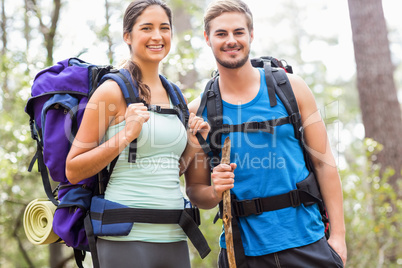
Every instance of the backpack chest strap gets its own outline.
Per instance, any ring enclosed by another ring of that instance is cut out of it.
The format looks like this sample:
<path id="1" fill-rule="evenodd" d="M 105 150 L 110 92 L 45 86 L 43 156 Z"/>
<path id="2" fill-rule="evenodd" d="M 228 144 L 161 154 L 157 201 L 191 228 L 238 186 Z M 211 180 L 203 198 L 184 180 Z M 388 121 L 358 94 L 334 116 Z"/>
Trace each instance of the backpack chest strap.
<path id="1" fill-rule="evenodd" d="M 161 106 L 157 105 L 149 105 L 148 107 L 148 111 L 152 111 L 156 113 L 162 114 L 166 114 L 175 115 L 179 116 L 180 114 L 178 110 L 173 108 L 161 108 Z"/>
<path id="2" fill-rule="evenodd" d="M 293 124 L 298 121 L 302 119 L 299 113 L 295 113 L 287 117 L 282 117 L 277 119 L 273 119 L 259 122 L 255 121 L 245 122 L 244 123 L 235 125 L 225 124 L 222 125 L 222 133 L 239 132 L 252 132 L 261 131 L 272 134 L 274 133 L 274 127 L 286 124 Z"/>

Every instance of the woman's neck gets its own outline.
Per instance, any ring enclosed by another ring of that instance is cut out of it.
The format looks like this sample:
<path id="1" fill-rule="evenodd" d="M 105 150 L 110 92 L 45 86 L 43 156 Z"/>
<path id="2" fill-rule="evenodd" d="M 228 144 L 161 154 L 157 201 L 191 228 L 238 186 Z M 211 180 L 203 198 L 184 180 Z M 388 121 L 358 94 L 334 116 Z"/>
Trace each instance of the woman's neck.
<path id="1" fill-rule="evenodd" d="M 148 100 L 149 104 L 154 104 L 159 105 L 165 107 L 169 107 L 169 101 L 167 93 L 163 86 L 162 82 L 159 76 L 159 63 L 152 64 L 154 63 L 136 63 L 141 70 L 142 76 L 142 83 L 147 85 L 150 90 L 150 99 Z"/>
<path id="2" fill-rule="evenodd" d="M 148 64 L 143 64 L 137 63 L 139 68 L 141 69 L 142 78 L 142 82 L 147 85 L 152 89 L 152 87 L 159 85 L 161 85 L 161 82 L 159 78 L 159 64 L 152 64 L 146 63 Z"/>

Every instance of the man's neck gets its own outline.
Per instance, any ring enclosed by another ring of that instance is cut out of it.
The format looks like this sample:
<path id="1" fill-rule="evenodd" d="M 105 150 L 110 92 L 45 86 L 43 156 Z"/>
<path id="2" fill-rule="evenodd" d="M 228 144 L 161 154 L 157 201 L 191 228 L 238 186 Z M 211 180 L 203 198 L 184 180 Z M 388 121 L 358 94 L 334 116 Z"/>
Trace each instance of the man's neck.
<path id="1" fill-rule="evenodd" d="M 222 98 L 231 103 L 239 101 L 248 101 L 255 96 L 259 89 L 260 83 L 260 78 L 259 71 L 251 65 L 250 61 L 247 61 L 242 67 L 234 69 L 225 68 L 221 66 L 218 66 L 219 76 L 219 84 Z M 238 96 L 238 98 L 235 97 Z"/>

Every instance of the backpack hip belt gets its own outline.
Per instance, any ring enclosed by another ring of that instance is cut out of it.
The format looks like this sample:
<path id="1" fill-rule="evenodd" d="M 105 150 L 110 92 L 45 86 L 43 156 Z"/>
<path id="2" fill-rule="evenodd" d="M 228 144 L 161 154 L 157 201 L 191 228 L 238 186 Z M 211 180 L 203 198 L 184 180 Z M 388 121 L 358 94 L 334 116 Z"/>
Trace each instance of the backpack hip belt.
<path id="1" fill-rule="evenodd" d="M 127 230 L 130 231 L 131 227 L 134 223 L 169 224 L 178 224 L 183 230 L 199 253 L 201 258 L 205 258 L 209 253 L 211 251 L 206 241 L 198 227 L 200 224 L 200 218 L 199 209 L 195 207 L 190 208 L 168 210 L 156 209 L 128 208 L 122 208 L 106 209 L 101 212 L 90 211 L 90 215 L 92 222 L 96 221 L 97 225 L 101 225 L 102 230 L 108 225 L 121 224 L 129 223 Z M 109 235 L 94 232 L 95 236 Z"/>
<path id="2" fill-rule="evenodd" d="M 302 181 L 296 184 L 298 188 L 287 193 L 261 198 L 238 200 L 235 195 L 232 195 L 232 215 L 238 217 L 246 217 L 252 215 L 259 215 L 265 212 L 277 210 L 289 207 L 295 208 L 301 205 L 308 206 L 317 203 L 320 209 L 323 210 L 323 203 L 315 177 L 314 173 L 310 173 L 308 177 Z M 222 214 L 222 204 L 220 203 L 219 218 Z M 217 217 L 215 219 L 216 222 Z"/>

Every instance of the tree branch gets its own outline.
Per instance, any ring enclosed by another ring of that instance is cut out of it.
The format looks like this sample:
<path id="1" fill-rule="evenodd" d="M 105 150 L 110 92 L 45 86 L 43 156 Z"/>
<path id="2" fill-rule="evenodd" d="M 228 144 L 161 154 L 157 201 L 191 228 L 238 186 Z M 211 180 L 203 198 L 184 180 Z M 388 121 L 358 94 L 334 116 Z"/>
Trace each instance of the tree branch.
<path id="1" fill-rule="evenodd" d="M 13 237 L 17 240 L 18 246 L 21 252 L 29 267 L 35 267 L 23 245 L 21 240 L 17 233 L 21 226 L 21 220 L 23 216 L 24 210 L 25 212 L 25 207 L 23 207 L 20 211 L 15 223 L 15 227 L 13 233 Z"/>

